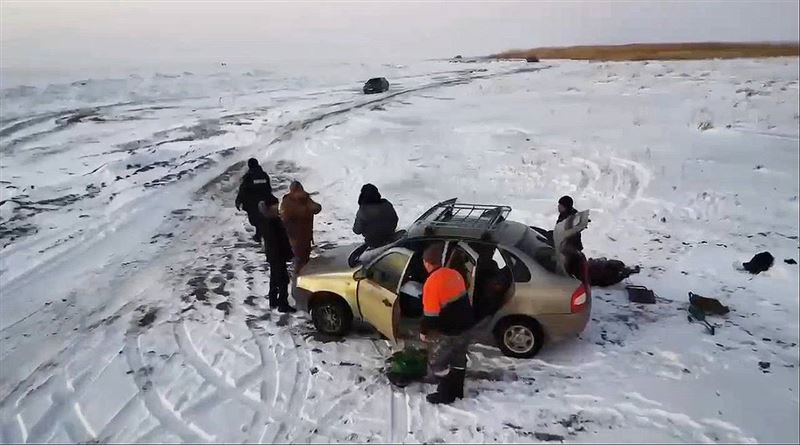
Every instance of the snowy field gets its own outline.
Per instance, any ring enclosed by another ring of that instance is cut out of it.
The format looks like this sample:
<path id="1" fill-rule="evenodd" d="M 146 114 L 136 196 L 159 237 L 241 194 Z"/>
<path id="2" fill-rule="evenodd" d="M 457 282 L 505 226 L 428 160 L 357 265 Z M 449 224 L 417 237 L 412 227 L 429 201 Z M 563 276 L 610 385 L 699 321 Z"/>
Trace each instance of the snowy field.
<path id="1" fill-rule="evenodd" d="M 0 255 L 0 441 L 5 442 L 559 442 L 797 442 L 799 398 L 798 266 L 783 261 L 798 258 L 799 160 L 798 59 L 630 63 L 549 62 L 545 64 L 427 62 L 404 66 L 343 64 L 295 74 L 221 67 L 217 74 L 176 73 L 19 85 L 3 80 L 0 134 Z M 245 215 L 234 210 L 234 194 L 248 156 L 261 159 L 281 196 L 291 179 L 299 179 L 324 207 L 316 222 L 316 253 L 358 239 L 350 232 L 360 185 L 372 181 L 395 205 L 404 226 L 434 202 L 449 198 L 512 205 L 511 219 L 541 226 L 554 225 L 558 196 L 572 194 L 577 208 L 592 210 L 592 222 L 583 236 L 587 257 L 614 257 L 643 268 L 626 283 L 650 286 L 659 297 L 656 305 L 629 304 L 623 285 L 594 290 L 593 319 L 579 339 L 546 346 L 535 360 L 514 360 L 482 344 L 471 347 L 465 398 L 450 406 L 430 406 L 423 396 L 434 388 L 418 384 L 397 390 L 381 372 L 392 347 L 367 327 L 336 343 L 316 337 L 307 314 L 283 315 L 269 313 L 264 255 L 251 240 Z M 687 319 L 688 291 L 719 299 L 733 309 L 726 317 L 710 317 L 718 327 L 715 337 Z M 767 249 L 777 258 L 771 270 L 756 276 L 737 270 L 736 265 Z M 363 80 L 382 74 L 393 83 L 388 93 L 366 97 L 359 91 Z"/>

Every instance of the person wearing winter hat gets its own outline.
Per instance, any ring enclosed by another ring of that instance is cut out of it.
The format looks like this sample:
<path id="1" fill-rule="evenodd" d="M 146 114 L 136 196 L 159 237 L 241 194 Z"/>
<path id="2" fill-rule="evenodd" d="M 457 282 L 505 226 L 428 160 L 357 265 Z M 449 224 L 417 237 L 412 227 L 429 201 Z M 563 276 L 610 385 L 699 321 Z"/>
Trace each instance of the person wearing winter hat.
<path id="1" fill-rule="evenodd" d="M 356 234 L 363 235 L 365 243 L 370 249 L 382 246 L 389 243 L 395 233 L 398 222 L 398 216 L 392 204 L 386 199 L 382 197 L 376 186 L 372 184 L 368 183 L 362 186 L 358 201 L 359 208 L 356 215 L 352 231 Z"/>
<path id="2" fill-rule="evenodd" d="M 309 261 L 313 236 L 313 228 L 314 216 L 322 211 L 321 205 L 314 201 L 299 181 L 293 181 L 290 185 L 288 193 L 283 196 L 280 206 L 280 214 L 289 237 L 294 255 L 294 270 L 295 276 L 300 273 L 301 269 Z"/>
<path id="3" fill-rule="evenodd" d="M 558 201 L 558 210 L 559 214 L 557 220 L 557 224 L 560 223 L 571 216 L 577 214 L 578 212 L 574 207 L 574 202 L 572 197 L 564 195 Z M 582 251 L 583 249 L 581 234 L 578 233 L 564 241 L 568 247 L 572 248 L 578 251 Z"/>

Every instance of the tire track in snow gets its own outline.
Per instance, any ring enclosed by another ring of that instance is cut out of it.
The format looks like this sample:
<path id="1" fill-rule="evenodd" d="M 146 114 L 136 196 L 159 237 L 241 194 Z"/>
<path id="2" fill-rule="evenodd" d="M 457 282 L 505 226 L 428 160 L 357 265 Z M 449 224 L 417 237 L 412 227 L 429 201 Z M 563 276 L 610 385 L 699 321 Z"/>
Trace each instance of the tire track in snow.
<path id="1" fill-rule="evenodd" d="M 293 440 L 298 443 L 305 443 L 310 442 L 314 435 L 329 430 L 330 425 L 337 424 L 339 420 L 344 419 L 361 410 L 380 392 L 378 391 L 369 391 L 379 385 L 380 377 L 377 375 L 366 381 L 363 385 L 356 384 L 353 388 L 349 387 L 332 397 L 336 402 L 328 409 L 322 413 L 314 413 L 315 420 L 310 421 L 314 426 L 310 433 L 306 435 L 297 437 Z"/>
<path id="2" fill-rule="evenodd" d="M 118 441 L 120 436 L 129 430 L 128 423 L 135 414 L 138 409 L 147 409 L 138 393 L 137 393 L 126 402 L 123 406 L 96 435 L 97 439 L 102 442 L 107 442 L 113 439 Z"/>
<path id="3" fill-rule="evenodd" d="M 225 398 L 235 400 L 256 411 L 260 409 L 262 400 L 258 400 L 250 397 L 237 386 L 227 381 L 221 373 L 206 360 L 202 353 L 194 343 L 183 321 L 179 321 L 173 325 L 174 336 L 180 350 L 186 358 L 186 363 L 192 366 L 202 378 L 216 388 Z"/>
<path id="4" fill-rule="evenodd" d="M 154 385 L 145 373 L 139 372 L 133 372 L 133 378 L 139 390 L 139 394 L 147 409 L 164 428 L 174 433 L 182 440 L 186 442 L 213 442 L 216 438 L 193 423 L 184 421 L 180 414 L 176 412 Z M 125 335 L 125 355 L 131 370 L 145 369 L 139 344 L 140 336 L 137 325 L 133 324 Z"/>
<path id="5" fill-rule="evenodd" d="M 300 443 L 312 440 L 315 435 L 324 432 L 337 433 L 330 425 L 339 424 L 342 419 L 346 419 L 361 410 L 377 396 L 381 394 L 381 386 L 386 387 L 381 384 L 384 377 L 379 374 L 375 374 L 361 384 L 357 383 L 353 388 L 349 387 L 331 397 L 337 401 L 322 413 L 312 413 L 316 420 L 308 420 L 314 426 L 307 435 L 294 437 L 293 441 Z M 369 339 L 370 343 L 379 356 L 385 356 L 386 351 L 381 351 L 377 340 Z M 351 435 L 340 439 L 349 442 L 355 440 Z M 390 399 L 390 411 L 393 410 L 394 401 Z M 390 430 L 392 417 L 390 417 Z"/>
<path id="6" fill-rule="evenodd" d="M 382 105 L 404 96 L 423 91 L 451 86 L 466 84 L 477 80 L 492 79 L 511 75 L 536 72 L 552 68 L 552 66 L 545 66 L 519 68 L 501 72 L 472 75 L 476 70 L 465 70 L 458 72 L 459 76 L 437 81 L 411 88 L 386 94 L 378 98 L 354 103 L 339 109 L 325 112 L 303 119 L 292 121 L 282 126 L 280 134 L 267 144 L 267 148 L 271 147 L 294 136 L 296 132 L 308 130 L 314 124 L 336 116 L 372 106 Z M 229 180 L 246 165 L 244 160 L 231 165 L 227 169 L 204 185 L 196 193 L 198 199 L 209 192 L 218 185 Z"/>
<path id="7" fill-rule="evenodd" d="M 627 186 L 626 197 L 626 208 L 631 206 L 635 203 L 642 199 L 644 190 L 649 184 L 652 176 L 650 171 L 642 164 L 632 160 L 615 157 L 611 157 L 611 162 L 622 167 L 621 179 L 617 184 L 617 191 L 620 185 Z"/>
<path id="8" fill-rule="evenodd" d="M 306 399 L 310 381 L 310 373 L 308 372 L 311 368 L 310 352 L 305 349 L 303 345 L 298 342 L 296 337 L 287 329 L 286 332 L 290 338 L 294 353 L 297 359 L 295 363 L 295 377 L 290 395 L 286 407 L 284 411 L 289 419 L 299 419 L 303 404 Z M 288 426 L 284 423 L 282 423 L 276 434 L 277 441 L 291 440 L 291 434 L 297 427 L 297 423 Z"/>
<path id="9" fill-rule="evenodd" d="M 259 351 L 260 365 L 262 372 L 262 380 L 259 387 L 261 402 L 261 408 L 254 413 L 248 432 L 247 443 L 261 443 L 267 431 L 269 418 L 267 408 L 275 408 L 276 386 L 268 384 L 267 376 L 277 375 L 277 362 L 274 356 L 271 352 L 270 343 L 257 334 L 248 322 L 248 328 L 252 334 Z"/>
<path id="10" fill-rule="evenodd" d="M 94 430 L 85 417 L 79 401 L 84 394 L 111 365 L 118 357 L 118 353 L 114 352 L 103 360 L 103 364 L 98 367 L 90 367 L 76 378 L 71 380 L 66 377 L 66 368 L 61 368 L 56 375 L 60 386 L 53 391 L 53 403 L 45 414 L 30 429 L 29 441 L 33 443 L 49 442 L 58 426 L 63 427 L 69 438 L 75 442 L 93 440 L 98 437 Z M 24 403 L 21 408 L 24 409 Z"/>
<path id="11" fill-rule="evenodd" d="M 17 439 L 13 442 L 43 442 L 51 440 L 60 425 L 70 439 L 76 442 L 96 439 L 102 437 L 88 421 L 84 415 L 81 400 L 85 394 L 119 357 L 119 351 L 115 348 L 105 357 L 97 358 L 98 348 L 113 341 L 114 331 L 109 327 L 123 315 L 129 313 L 133 306 L 131 302 L 106 317 L 85 327 L 85 331 L 75 336 L 73 340 L 27 375 L 0 402 L 0 416 L 10 418 L 3 411 L 12 410 L 17 413 L 13 428 L 20 433 L 12 433 Z M 22 413 L 30 406 L 38 403 L 37 398 L 47 391 L 53 392 L 52 402 L 45 415 L 38 419 L 32 426 L 28 425 Z M 67 368 L 77 368 L 78 376 L 72 379 L 67 378 Z M 99 308 L 84 316 L 81 325 L 86 326 L 86 319 L 100 312 L 104 308 Z M 9 436 L 11 425 L 7 421 L 3 425 L 4 435 Z"/>

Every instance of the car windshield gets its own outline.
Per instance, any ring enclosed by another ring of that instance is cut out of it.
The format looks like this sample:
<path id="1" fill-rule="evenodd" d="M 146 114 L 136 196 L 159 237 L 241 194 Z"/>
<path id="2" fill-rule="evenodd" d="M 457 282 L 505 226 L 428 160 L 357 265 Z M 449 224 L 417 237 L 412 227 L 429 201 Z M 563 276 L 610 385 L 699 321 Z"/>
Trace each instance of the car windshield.
<path id="1" fill-rule="evenodd" d="M 520 240 L 513 246 L 525 253 L 550 272 L 557 273 L 556 261 L 554 248 L 538 238 L 536 232 L 531 229 L 527 229 Z"/>

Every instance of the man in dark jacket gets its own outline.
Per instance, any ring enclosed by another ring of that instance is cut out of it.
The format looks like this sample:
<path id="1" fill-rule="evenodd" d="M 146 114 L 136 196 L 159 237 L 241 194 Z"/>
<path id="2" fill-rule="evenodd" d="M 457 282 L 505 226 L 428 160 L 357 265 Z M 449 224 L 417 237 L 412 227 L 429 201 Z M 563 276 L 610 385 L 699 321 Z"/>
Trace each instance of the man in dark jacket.
<path id="1" fill-rule="evenodd" d="M 423 264 L 429 275 L 423 287 L 423 306 L 424 316 L 421 323 L 420 339 L 428 344 L 428 361 L 429 371 L 438 381 L 437 391 L 427 396 L 428 402 L 436 404 L 448 404 L 463 396 L 463 389 L 468 347 L 470 339 L 468 333 L 474 324 L 474 315 L 467 291 L 466 284 L 461 274 L 454 269 L 442 266 L 444 243 L 436 242 L 426 248 L 423 254 Z"/>
<path id="2" fill-rule="evenodd" d="M 558 207 L 559 215 L 557 220 L 557 224 L 560 223 L 569 217 L 578 213 L 578 211 L 573 207 L 574 203 L 572 198 L 569 196 L 562 196 L 558 202 Z M 579 251 L 583 251 L 583 247 L 580 233 L 579 232 L 565 241 L 566 247 Z"/>
<path id="3" fill-rule="evenodd" d="M 288 298 L 288 287 L 290 280 L 287 268 L 287 262 L 292 260 L 292 249 L 285 229 L 279 214 L 279 200 L 270 192 L 265 198 L 256 205 L 260 218 L 261 233 L 263 237 L 266 257 L 270 270 L 269 304 L 271 308 L 277 308 L 279 312 L 295 312 L 294 308 L 289 305 Z"/>
<path id="4" fill-rule="evenodd" d="M 353 232 L 364 236 L 365 242 L 369 249 L 379 247 L 389 243 L 395 233 L 398 221 L 398 217 L 392 204 L 387 200 L 383 198 L 376 187 L 372 184 L 366 184 L 362 187 L 358 201 L 359 207 L 355 220 L 353 228 Z"/>
<path id="5" fill-rule="evenodd" d="M 248 219 L 251 225 L 255 226 L 256 232 L 253 239 L 258 242 L 261 240 L 262 236 L 260 225 L 261 216 L 258 209 L 258 203 L 266 199 L 272 194 L 271 186 L 269 177 L 259 164 L 257 159 L 251 157 L 248 161 L 248 172 L 243 176 L 236 199 L 236 207 L 238 211 L 244 208 L 248 215 Z"/>

